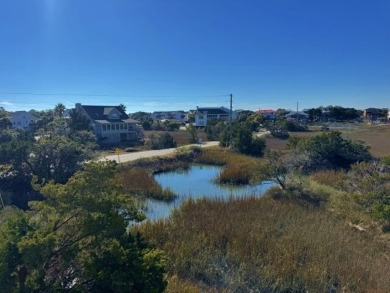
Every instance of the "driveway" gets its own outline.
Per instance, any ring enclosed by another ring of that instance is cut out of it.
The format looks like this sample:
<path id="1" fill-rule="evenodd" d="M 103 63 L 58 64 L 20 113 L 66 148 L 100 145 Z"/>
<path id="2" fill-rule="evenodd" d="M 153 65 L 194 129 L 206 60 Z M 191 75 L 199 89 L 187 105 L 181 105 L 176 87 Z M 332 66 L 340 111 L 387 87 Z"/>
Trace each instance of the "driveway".
<path id="1" fill-rule="evenodd" d="M 121 163 L 135 160 L 143 158 L 147 158 L 154 157 L 169 155 L 170 154 L 175 153 L 178 148 L 170 148 L 168 149 L 154 150 L 138 152 L 130 153 L 124 153 L 117 155 L 111 155 L 105 156 L 99 159 L 99 161 L 112 160 L 117 161 L 115 162 Z M 205 142 L 201 144 L 195 144 L 178 147 L 180 148 L 192 146 L 199 146 L 203 148 L 206 147 L 216 146 L 220 144 L 219 143 L 218 141 L 211 141 L 209 142 Z"/>

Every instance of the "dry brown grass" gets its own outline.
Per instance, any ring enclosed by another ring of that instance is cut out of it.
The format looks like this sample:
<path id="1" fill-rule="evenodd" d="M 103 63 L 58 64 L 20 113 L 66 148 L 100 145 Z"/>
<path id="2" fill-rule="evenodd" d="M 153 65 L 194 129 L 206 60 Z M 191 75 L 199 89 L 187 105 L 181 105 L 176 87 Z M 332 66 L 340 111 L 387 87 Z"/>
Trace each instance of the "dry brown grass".
<path id="1" fill-rule="evenodd" d="M 386 125 L 360 125 L 356 130 L 352 131 L 346 131 L 342 132 L 344 137 L 353 140 L 362 140 L 370 147 L 370 151 L 372 155 L 378 158 L 382 158 L 390 155 L 390 124 Z"/>
<path id="2" fill-rule="evenodd" d="M 204 149 L 202 154 L 197 158 L 197 162 L 200 163 L 220 165 L 223 165 L 224 167 L 218 179 L 220 183 L 243 184 L 253 183 L 254 180 L 256 180 L 256 171 L 261 163 L 262 165 L 262 159 L 240 154 L 229 149 L 218 147 L 214 147 L 212 148 Z"/>
<path id="3" fill-rule="evenodd" d="M 390 155 L 390 124 L 384 125 L 376 125 L 356 124 L 356 128 L 353 130 L 342 130 L 340 131 L 345 139 L 356 140 L 360 140 L 364 141 L 366 145 L 370 147 L 370 151 L 373 156 L 379 158 L 383 158 Z M 272 137 L 266 137 L 267 150 L 272 150 L 285 151 L 288 140 L 284 140 Z M 290 133 L 290 136 L 304 137 L 317 135 L 322 131 L 309 131 L 307 132 L 298 132 Z"/>
<path id="4" fill-rule="evenodd" d="M 345 178 L 345 172 L 341 171 L 325 170 L 323 171 L 319 171 L 311 175 L 311 178 L 315 181 L 321 184 L 324 184 L 333 187 L 335 187 L 342 182 Z"/>
<path id="5" fill-rule="evenodd" d="M 169 274 L 206 284 L 219 290 L 230 292 L 247 292 L 251 291 L 276 292 L 387 292 L 390 287 L 390 265 L 388 248 L 373 240 L 369 233 L 359 231 L 325 210 L 299 205 L 291 201 L 276 201 L 270 198 L 234 200 L 226 202 L 202 200 L 186 202 L 167 222 L 146 223 L 139 228 L 144 236 L 165 251 L 169 259 L 167 267 Z"/>
<path id="6" fill-rule="evenodd" d="M 175 197 L 174 193 L 168 189 L 162 189 L 158 183 L 155 180 L 151 171 L 147 169 L 139 168 L 127 168 L 118 170 L 115 180 L 117 184 L 123 186 L 125 192 L 142 197 L 149 197 L 162 200 L 170 200 Z"/>

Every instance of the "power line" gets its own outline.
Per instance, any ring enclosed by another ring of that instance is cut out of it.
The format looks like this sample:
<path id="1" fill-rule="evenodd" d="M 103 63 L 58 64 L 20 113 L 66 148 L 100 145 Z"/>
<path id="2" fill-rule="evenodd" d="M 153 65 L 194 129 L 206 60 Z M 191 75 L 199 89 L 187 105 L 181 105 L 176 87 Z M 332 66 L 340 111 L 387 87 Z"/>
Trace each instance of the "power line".
<path id="1" fill-rule="evenodd" d="M 170 98 L 168 97 L 175 98 L 196 98 L 196 97 L 200 98 L 217 97 L 224 97 L 231 96 L 228 94 L 204 95 L 138 95 L 130 94 L 132 95 L 126 94 L 90 94 L 68 93 L 44 93 L 24 92 L 0 92 L 0 95 L 19 95 L 42 96 L 66 96 L 89 97 L 117 97 L 140 98 Z"/>

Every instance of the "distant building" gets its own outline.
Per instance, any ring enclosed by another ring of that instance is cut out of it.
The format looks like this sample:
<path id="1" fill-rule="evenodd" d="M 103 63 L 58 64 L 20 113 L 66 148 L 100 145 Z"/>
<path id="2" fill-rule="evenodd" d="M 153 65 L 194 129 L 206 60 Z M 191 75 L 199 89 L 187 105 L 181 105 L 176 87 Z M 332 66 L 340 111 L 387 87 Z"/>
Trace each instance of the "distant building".
<path id="1" fill-rule="evenodd" d="M 34 123 L 37 119 L 38 118 L 28 112 L 24 111 L 17 111 L 12 113 L 11 112 L 9 119 L 11 121 L 12 125 L 11 127 L 17 129 L 26 129 L 24 130 L 30 129 L 31 122 L 32 123 Z"/>
<path id="2" fill-rule="evenodd" d="M 309 118 L 309 114 L 306 113 L 301 111 L 291 111 L 291 112 L 287 114 L 284 116 L 287 120 L 304 121 L 308 120 Z"/>
<path id="3" fill-rule="evenodd" d="M 195 126 L 198 127 L 202 127 L 206 126 L 208 122 L 213 120 L 228 121 L 230 120 L 230 110 L 224 107 L 214 107 L 216 108 L 210 107 L 200 108 L 198 107 L 195 113 Z M 234 110 L 232 113 L 232 120 L 236 120 L 237 114 Z"/>
<path id="4" fill-rule="evenodd" d="M 188 117 L 187 113 L 181 110 L 177 110 L 179 111 L 156 111 L 151 114 L 152 119 L 155 120 L 175 120 L 181 123 L 184 123 L 188 121 Z"/>
<path id="5" fill-rule="evenodd" d="M 374 121 L 381 117 L 384 118 L 383 115 L 383 109 L 375 108 L 368 108 L 363 111 L 363 118 L 372 121 Z M 386 114 L 385 116 L 387 116 Z"/>
<path id="6" fill-rule="evenodd" d="M 265 110 L 260 110 L 256 111 L 256 113 L 262 116 L 266 119 L 269 120 L 275 120 L 276 118 L 276 112 L 275 110 L 267 109 Z"/>
<path id="7" fill-rule="evenodd" d="M 83 105 L 79 103 L 76 103 L 76 111 L 77 111 L 89 119 L 94 133 L 97 137 L 99 142 L 103 144 L 110 144 L 125 143 L 138 144 L 143 141 L 144 138 L 142 128 L 138 125 L 138 121 L 130 118 L 120 106 L 97 106 Z"/>

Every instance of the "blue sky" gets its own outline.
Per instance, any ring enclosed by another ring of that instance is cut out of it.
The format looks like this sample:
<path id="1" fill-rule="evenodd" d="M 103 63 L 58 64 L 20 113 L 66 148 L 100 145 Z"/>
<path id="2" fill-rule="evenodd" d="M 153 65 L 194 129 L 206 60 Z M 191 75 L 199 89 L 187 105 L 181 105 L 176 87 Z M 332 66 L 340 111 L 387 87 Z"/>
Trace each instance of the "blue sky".
<path id="1" fill-rule="evenodd" d="M 238 109 L 295 108 L 298 101 L 301 108 L 335 105 L 362 109 L 366 107 L 390 108 L 390 1 L 294 0 L 92 0 L 0 0 L 0 105 L 9 110 L 48 109 L 60 102 L 71 108 L 76 101 L 88 105 L 107 105 L 126 104 L 128 111 L 187 110 L 202 106 L 229 106 L 229 94 L 233 94 L 233 108 Z"/>

